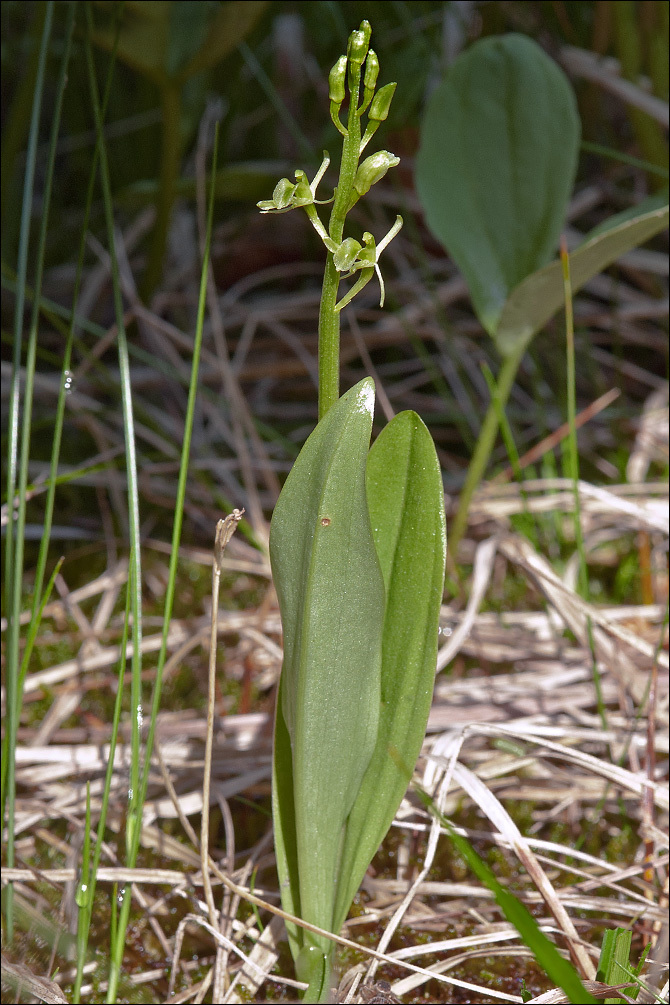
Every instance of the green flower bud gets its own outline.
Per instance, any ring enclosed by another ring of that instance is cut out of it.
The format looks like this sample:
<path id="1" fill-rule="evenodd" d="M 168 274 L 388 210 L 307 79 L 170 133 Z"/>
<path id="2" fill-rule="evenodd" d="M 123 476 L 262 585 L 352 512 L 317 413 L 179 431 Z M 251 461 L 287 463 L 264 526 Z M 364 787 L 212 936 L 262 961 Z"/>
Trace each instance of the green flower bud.
<path id="1" fill-rule="evenodd" d="M 399 164 L 399 158 L 387 151 L 382 150 L 366 158 L 358 168 L 354 182 L 354 188 L 359 197 L 365 195 L 371 187 L 384 177 L 389 169 Z"/>
<path id="2" fill-rule="evenodd" d="M 379 72 L 379 60 L 374 50 L 370 49 L 368 53 L 365 65 L 364 78 L 364 88 L 370 91 L 374 90 Z"/>
<path id="3" fill-rule="evenodd" d="M 394 82 L 386 85 L 377 92 L 373 99 L 368 112 L 368 119 L 374 121 L 380 122 L 386 120 L 397 84 Z"/>
<path id="4" fill-rule="evenodd" d="M 347 56 L 341 56 L 332 68 L 329 75 L 329 99 L 337 105 L 341 105 L 345 97 L 345 84 L 347 64 Z"/>
<path id="5" fill-rule="evenodd" d="M 368 50 L 371 33 L 371 27 L 368 21 L 365 20 L 361 22 L 360 29 L 352 32 L 349 37 L 347 55 L 350 62 L 361 66 L 365 60 Z"/>

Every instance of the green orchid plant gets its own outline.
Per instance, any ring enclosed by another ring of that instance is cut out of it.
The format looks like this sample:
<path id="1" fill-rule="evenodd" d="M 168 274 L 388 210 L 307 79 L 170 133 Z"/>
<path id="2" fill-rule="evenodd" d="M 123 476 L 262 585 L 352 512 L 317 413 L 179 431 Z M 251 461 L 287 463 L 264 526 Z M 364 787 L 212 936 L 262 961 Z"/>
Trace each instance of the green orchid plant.
<path id="1" fill-rule="evenodd" d="M 388 829 L 408 785 L 423 740 L 432 697 L 446 554 L 446 532 L 442 479 L 432 437 L 418 415 L 408 410 L 395 416 L 370 447 L 375 397 L 374 381 L 367 377 L 339 398 L 339 344 L 341 311 L 376 274 L 384 303 L 384 285 L 379 266 L 380 255 L 402 226 L 400 216 L 379 243 L 368 231 L 359 239 L 343 236 L 347 213 L 400 159 L 384 150 L 359 161 L 363 150 L 387 115 L 396 85 L 391 82 L 375 92 L 380 62 L 370 46 L 371 26 L 364 20 L 329 75 L 330 115 L 344 141 L 338 183 L 332 199 L 317 200 L 317 189 L 330 163 L 327 152 L 311 184 L 302 170 L 278 182 L 271 199 L 258 203 L 261 212 L 278 213 L 303 208 L 327 249 L 319 320 L 319 422 L 302 449 L 284 485 L 271 521 L 270 556 L 282 619 L 284 655 L 276 713 L 273 764 L 273 812 L 276 855 L 283 907 L 288 913 L 326 931 L 338 933 L 365 872 Z M 326 1002 L 329 996 L 333 941 L 290 922 L 286 928 L 299 979 L 307 981 L 306 1002 Z M 332 204 L 327 228 L 317 207 Z M 351 288 L 340 297 L 340 282 L 353 277 Z M 349 90 L 346 127 L 339 116 Z"/>

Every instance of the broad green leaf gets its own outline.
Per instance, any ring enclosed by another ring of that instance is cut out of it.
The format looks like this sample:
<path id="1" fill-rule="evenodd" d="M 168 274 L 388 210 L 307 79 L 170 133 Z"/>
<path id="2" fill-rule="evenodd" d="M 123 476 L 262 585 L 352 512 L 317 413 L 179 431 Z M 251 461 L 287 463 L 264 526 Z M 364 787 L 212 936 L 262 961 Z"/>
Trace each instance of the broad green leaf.
<path id="1" fill-rule="evenodd" d="M 530 340 L 564 304 L 564 290 L 561 261 L 556 261 L 526 278 L 515 288 L 505 305 L 494 339 L 500 352 L 505 356 L 512 352 L 521 344 Z M 576 291 L 628 250 L 641 244 L 668 226 L 668 205 L 627 220 L 588 239 L 569 256 L 572 291 Z"/>
<path id="2" fill-rule="evenodd" d="M 273 514 L 270 537 L 270 556 L 282 619 L 284 642 L 280 712 L 291 749 L 295 848 L 291 847 L 289 828 L 282 825 L 283 856 L 289 874 L 297 863 L 298 885 L 291 874 L 290 900 L 294 903 L 298 889 L 301 918 L 331 930 L 336 874 L 344 823 L 352 807 L 375 745 L 379 713 L 381 644 L 384 609 L 384 586 L 370 526 L 365 489 L 365 472 L 374 404 L 374 384 L 369 378 L 356 385 L 330 409 L 307 440 L 288 477 Z M 278 732 L 280 763 L 287 762 L 286 738 Z M 291 788 L 283 778 L 277 792 L 280 804 Z M 283 822 L 291 810 L 279 806 Z M 304 940 L 319 946 L 318 939 L 306 936 Z M 330 944 L 319 947 L 329 953 Z"/>
<path id="3" fill-rule="evenodd" d="M 447 249 L 466 279 L 476 313 L 486 330 L 493 336 L 509 293 L 526 277 L 548 262 L 556 249 L 576 171 L 580 133 L 580 125 L 574 94 L 564 72 L 527 36 L 512 34 L 481 39 L 455 60 L 429 99 L 421 129 L 421 144 L 416 163 L 417 188 L 430 229 Z"/>
<path id="4" fill-rule="evenodd" d="M 438 460 L 430 433 L 415 412 L 403 412 L 396 416 L 381 433 L 370 451 L 367 464 L 366 485 L 372 529 L 386 589 L 386 603 L 382 648 L 382 673 L 378 741 L 347 824 L 341 864 L 333 931 L 339 930 L 365 872 L 385 835 L 406 790 L 423 741 L 432 698 L 438 639 L 438 619 L 443 590 L 446 553 L 446 533 L 443 488 Z"/>

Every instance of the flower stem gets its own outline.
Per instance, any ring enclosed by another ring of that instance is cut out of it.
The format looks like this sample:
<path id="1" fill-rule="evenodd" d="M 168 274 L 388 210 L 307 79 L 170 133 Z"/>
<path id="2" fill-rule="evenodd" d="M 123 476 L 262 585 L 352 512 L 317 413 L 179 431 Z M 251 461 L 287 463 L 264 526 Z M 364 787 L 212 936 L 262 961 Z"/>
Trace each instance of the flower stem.
<path id="1" fill-rule="evenodd" d="M 318 419 L 322 419 L 329 409 L 339 399 L 339 370 L 340 314 L 335 308 L 339 284 L 339 274 L 334 264 L 332 252 L 328 252 L 323 282 L 319 319 L 318 366 L 319 376 L 318 405 Z M 329 222 L 329 237 L 339 245 L 342 241 L 346 216 L 348 211 L 360 154 L 361 132 L 358 104 L 362 66 L 354 64 L 350 89 L 347 132 L 343 145 L 338 184 Z"/>

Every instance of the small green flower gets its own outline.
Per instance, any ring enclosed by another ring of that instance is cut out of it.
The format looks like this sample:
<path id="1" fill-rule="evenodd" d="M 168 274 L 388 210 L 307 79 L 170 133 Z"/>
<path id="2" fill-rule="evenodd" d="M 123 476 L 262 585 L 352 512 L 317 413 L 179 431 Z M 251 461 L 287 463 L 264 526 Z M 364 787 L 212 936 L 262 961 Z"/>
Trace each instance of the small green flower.
<path id="1" fill-rule="evenodd" d="M 259 201 L 256 205 L 262 213 L 282 213 L 298 207 L 307 208 L 315 204 L 326 204 L 332 201 L 332 198 L 328 200 L 316 200 L 316 189 L 330 162 L 329 154 L 324 150 L 324 157 L 321 165 L 311 184 L 307 180 L 305 172 L 300 169 L 295 170 L 296 183 L 292 183 L 288 178 L 281 178 L 274 189 L 272 199 Z"/>
<path id="2" fill-rule="evenodd" d="M 397 215 L 395 223 L 377 246 L 373 235 L 369 231 L 363 234 L 363 246 L 353 238 L 347 238 L 333 254 L 333 261 L 337 270 L 347 277 L 360 270 L 361 274 L 354 285 L 342 299 L 336 305 L 335 309 L 340 312 L 371 279 L 376 272 L 380 285 L 380 306 L 383 306 L 385 295 L 385 287 L 383 279 L 378 263 L 382 252 L 399 231 L 403 224 L 402 218 Z"/>

